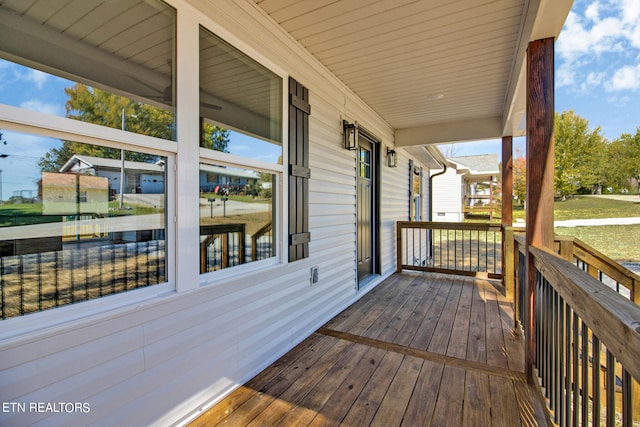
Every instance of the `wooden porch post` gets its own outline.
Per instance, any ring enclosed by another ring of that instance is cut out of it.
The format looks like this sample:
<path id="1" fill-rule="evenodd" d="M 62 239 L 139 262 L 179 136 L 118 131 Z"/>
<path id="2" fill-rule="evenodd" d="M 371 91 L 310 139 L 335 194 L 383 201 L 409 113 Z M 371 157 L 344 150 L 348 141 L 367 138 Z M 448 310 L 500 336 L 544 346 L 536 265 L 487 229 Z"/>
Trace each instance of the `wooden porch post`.
<path id="1" fill-rule="evenodd" d="M 512 202 L 513 198 L 513 149 L 513 136 L 504 136 L 502 139 L 502 166 L 501 170 L 502 192 L 502 203 L 501 214 L 502 220 L 501 222 L 503 226 L 508 226 L 512 225 L 513 204 Z"/>
<path id="2" fill-rule="evenodd" d="M 501 175 L 502 189 L 501 222 L 503 229 L 502 237 L 503 241 L 502 261 L 503 271 L 503 282 L 506 292 L 506 296 L 509 301 L 515 302 L 515 285 L 514 246 L 512 225 L 513 199 L 513 163 L 512 159 L 513 145 L 512 146 L 513 136 L 504 136 L 502 139 L 502 160 Z"/>
<path id="3" fill-rule="evenodd" d="M 527 60 L 527 108 L 526 119 L 527 125 L 526 174 L 526 235 L 527 247 L 534 246 L 553 249 L 554 237 L 553 226 L 554 178 L 554 37 L 529 42 Z M 535 339 L 536 321 L 535 317 L 536 285 L 536 272 L 532 257 L 527 255 L 527 278 L 525 312 L 526 323 L 525 330 L 525 343 L 526 371 L 528 379 L 533 380 L 533 367 L 536 360 L 536 344 Z"/>

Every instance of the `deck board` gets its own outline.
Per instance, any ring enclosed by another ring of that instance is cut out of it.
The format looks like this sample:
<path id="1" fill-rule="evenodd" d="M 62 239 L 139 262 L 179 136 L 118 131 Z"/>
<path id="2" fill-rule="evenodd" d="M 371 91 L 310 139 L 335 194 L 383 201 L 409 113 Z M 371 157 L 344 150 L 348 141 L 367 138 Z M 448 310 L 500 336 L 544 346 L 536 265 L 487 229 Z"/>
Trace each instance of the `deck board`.
<path id="1" fill-rule="evenodd" d="M 437 274 L 408 272 L 394 275 L 333 319 L 302 343 L 195 420 L 193 426 L 229 425 L 276 426 L 306 425 L 317 426 L 490 426 L 547 425 L 539 400 L 524 379 L 522 339 L 513 329 L 513 307 L 506 301 L 502 286 L 491 281 Z"/>

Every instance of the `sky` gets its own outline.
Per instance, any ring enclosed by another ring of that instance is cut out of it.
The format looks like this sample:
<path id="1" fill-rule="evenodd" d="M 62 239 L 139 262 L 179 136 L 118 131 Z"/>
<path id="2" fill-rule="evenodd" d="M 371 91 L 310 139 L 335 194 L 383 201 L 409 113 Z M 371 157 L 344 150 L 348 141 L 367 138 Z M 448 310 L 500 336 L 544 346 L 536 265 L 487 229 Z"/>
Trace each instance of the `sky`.
<path id="1" fill-rule="evenodd" d="M 555 108 L 557 112 L 572 110 L 578 115 L 588 120 L 592 130 L 600 126 L 601 132 L 608 140 L 612 140 L 624 133 L 635 134 L 640 124 L 640 0 L 574 0 L 574 4 L 555 45 Z M 501 140 L 481 141 L 454 145 L 454 156 L 501 153 Z M 524 154 L 525 138 L 514 138 L 514 157 L 519 151 Z"/>

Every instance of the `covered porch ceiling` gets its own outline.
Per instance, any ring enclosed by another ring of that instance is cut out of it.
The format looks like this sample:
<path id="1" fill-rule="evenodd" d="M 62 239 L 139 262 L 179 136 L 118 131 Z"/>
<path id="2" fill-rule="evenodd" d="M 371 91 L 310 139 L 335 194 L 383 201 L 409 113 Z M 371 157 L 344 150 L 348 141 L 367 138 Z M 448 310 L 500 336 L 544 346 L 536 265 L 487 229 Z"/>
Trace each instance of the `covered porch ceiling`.
<path id="1" fill-rule="evenodd" d="M 558 36 L 571 7 L 573 0 L 316 0 L 253 0 L 257 5 L 382 117 L 396 131 L 396 145 L 406 147 L 525 135 L 525 81 L 526 51 L 529 41 Z"/>

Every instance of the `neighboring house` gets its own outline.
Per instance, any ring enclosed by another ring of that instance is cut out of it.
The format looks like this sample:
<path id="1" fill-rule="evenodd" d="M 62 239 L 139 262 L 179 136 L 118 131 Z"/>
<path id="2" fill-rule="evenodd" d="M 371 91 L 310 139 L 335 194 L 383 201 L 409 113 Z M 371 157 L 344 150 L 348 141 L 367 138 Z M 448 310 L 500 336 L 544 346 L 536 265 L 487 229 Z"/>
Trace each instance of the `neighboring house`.
<path id="1" fill-rule="evenodd" d="M 164 166 L 164 162 L 149 163 L 125 160 L 124 165 L 124 193 L 149 194 L 159 194 L 164 192 L 164 183 L 165 179 Z M 69 173 L 102 177 L 108 179 L 110 194 L 120 194 L 120 182 L 122 174 L 122 164 L 121 160 L 95 157 L 75 154 L 64 164 L 60 170 L 61 173 Z"/>
<path id="2" fill-rule="evenodd" d="M 4 257 L 5 272 L 29 271 L 23 279 L 3 279 L 3 313 L 0 322 L 0 394 L 5 402 L 70 404 L 57 411 L 2 411 L 0 425 L 180 425 L 232 392 L 396 271 L 396 223 L 410 219 L 426 219 L 432 192 L 428 177 L 441 168 L 435 144 L 523 135 L 528 43 L 557 36 L 569 11 L 571 0 L 434 2 L 304 1 L 84 0 L 27 2 L 6 0 L 0 6 L 0 58 L 28 68 L 120 94 L 173 115 L 172 141 L 99 125 L 36 111 L 29 102 L 6 105 L 11 97 L 0 99 L 1 129 L 48 138 L 49 144 L 61 139 L 158 156 L 164 166 L 125 163 L 125 170 L 138 171 L 139 181 L 127 182 L 126 191 L 162 191 L 161 205 L 149 211 L 117 212 L 108 218 L 109 232 L 128 233 L 123 243 L 79 242 L 61 252 L 39 248 L 41 237 L 61 235 L 61 223 L 8 225 L 1 229 L 3 240 L 27 240 L 39 252 L 26 260 Z M 224 166 L 271 178 L 273 199 L 255 223 L 238 219 L 257 215 L 238 215 L 225 224 L 213 206 L 199 205 L 202 177 L 213 166 Z M 245 150 L 228 153 L 199 147 L 203 122 L 228 127 L 250 139 Z M 251 226 L 267 241 L 267 257 L 239 264 L 232 234 Z M 118 160 L 100 161 L 76 155 L 63 171 L 94 174 L 109 179 L 112 192 L 121 167 Z M 258 156 L 258 147 L 268 147 L 282 163 Z M 24 303 L 15 294 L 35 298 Z M 30 162 L 26 155 L 14 161 Z"/>
<path id="3" fill-rule="evenodd" d="M 454 221 L 460 221 L 470 214 L 492 216 L 496 207 L 497 197 L 495 189 L 497 177 L 500 172 L 498 158 L 495 154 L 462 156 L 447 158 L 447 169 L 443 171 L 433 171 L 433 220 L 449 222 Z"/>
<path id="4" fill-rule="evenodd" d="M 201 192 L 214 192 L 218 188 L 234 189 L 241 192 L 247 185 L 256 185 L 259 180 L 255 173 L 251 173 L 236 169 L 210 165 L 203 165 L 200 169 L 200 177 L 199 179 Z"/>

